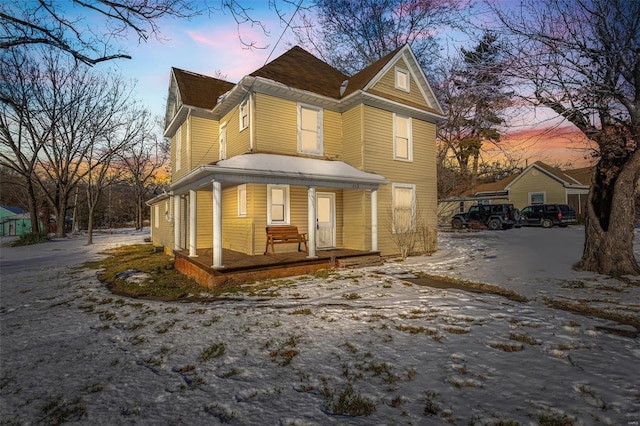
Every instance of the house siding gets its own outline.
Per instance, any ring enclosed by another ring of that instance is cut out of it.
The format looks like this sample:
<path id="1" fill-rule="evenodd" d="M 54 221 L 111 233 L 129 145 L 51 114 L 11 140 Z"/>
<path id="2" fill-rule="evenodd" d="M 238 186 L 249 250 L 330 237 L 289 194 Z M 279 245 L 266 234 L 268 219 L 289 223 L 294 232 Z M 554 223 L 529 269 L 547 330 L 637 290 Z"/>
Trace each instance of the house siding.
<path id="1" fill-rule="evenodd" d="M 297 153 L 297 106 L 296 102 L 281 99 L 259 93 L 255 95 L 256 102 L 255 121 L 255 147 L 257 151 L 277 154 L 294 155 Z"/>
<path id="2" fill-rule="evenodd" d="M 155 203 L 150 206 L 151 215 L 150 220 L 150 226 L 153 245 L 157 247 L 164 247 L 164 252 L 170 254 L 174 246 L 173 223 L 168 220 L 168 217 L 172 217 L 173 213 L 173 204 L 170 199 L 164 199 Z M 156 204 L 159 208 L 158 209 L 159 215 L 157 219 L 158 227 L 155 226 L 156 222 Z M 168 211 L 168 215 L 164 213 Z"/>
<path id="3" fill-rule="evenodd" d="M 391 221 L 392 217 L 392 184 L 415 184 L 416 188 L 417 209 L 433 236 L 434 244 L 437 225 L 437 207 L 436 188 L 437 182 L 435 162 L 435 125 L 415 118 L 412 119 L 412 131 L 413 161 L 393 161 L 393 113 L 370 107 L 365 107 L 365 170 L 371 172 L 383 175 L 389 181 L 388 185 L 380 187 L 378 198 L 378 236 L 379 248 L 383 254 L 395 254 L 399 252 L 393 241 Z"/>
<path id="4" fill-rule="evenodd" d="M 410 75 L 409 92 L 395 88 L 395 72 L 397 67 L 408 71 L 411 69 L 401 57 L 387 72 L 386 72 L 374 86 L 370 88 L 369 92 L 381 95 L 389 95 L 393 97 L 400 97 L 412 103 L 425 107 L 429 107 L 417 83 L 411 74 Z"/>
<path id="5" fill-rule="evenodd" d="M 190 165 L 192 169 L 204 164 L 208 164 L 218 159 L 219 147 L 218 137 L 219 127 L 217 121 L 192 116 L 188 119 L 190 122 L 190 140 L 191 146 L 189 151 L 191 156 Z"/>
<path id="6" fill-rule="evenodd" d="M 362 105 L 358 105 L 342 114 L 343 124 L 342 158 L 347 163 L 359 169 L 363 169 L 363 113 L 364 109 Z"/>
<path id="7" fill-rule="evenodd" d="M 521 209 L 525 207 L 529 204 L 529 193 L 545 192 L 545 203 L 567 203 L 565 190 L 562 184 L 537 169 L 533 168 L 523 175 L 516 181 L 513 182 L 509 189 L 510 200 L 516 208 Z"/>

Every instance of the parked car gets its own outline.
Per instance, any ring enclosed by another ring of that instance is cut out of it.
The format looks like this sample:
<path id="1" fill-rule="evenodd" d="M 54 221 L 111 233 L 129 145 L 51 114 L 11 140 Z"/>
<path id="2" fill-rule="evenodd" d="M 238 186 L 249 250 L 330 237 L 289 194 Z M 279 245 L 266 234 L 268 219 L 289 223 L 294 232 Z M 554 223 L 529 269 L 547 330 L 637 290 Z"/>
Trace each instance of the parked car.
<path id="1" fill-rule="evenodd" d="M 470 227 L 475 224 L 481 224 L 492 230 L 507 229 L 520 226 L 519 222 L 520 212 L 511 204 L 496 204 L 492 205 L 475 205 L 470 207 L 468 212 L 464 213 L 459 213 L 453 216 L 451 222 L 452 228 L 457 229 L 461 229 Z"/>
<path id="2" fill-rule="evenodd" d="M 541 204 L 537 205 L 530 205 L 521 210 L 521 223 L 525 226 L 541 226 L 545 228 L 550 228 L 554 226 L 566 227 L 568 225 L 577 223 L 576 214 L 574 210 L 569 205 L 563 204 Z"/>

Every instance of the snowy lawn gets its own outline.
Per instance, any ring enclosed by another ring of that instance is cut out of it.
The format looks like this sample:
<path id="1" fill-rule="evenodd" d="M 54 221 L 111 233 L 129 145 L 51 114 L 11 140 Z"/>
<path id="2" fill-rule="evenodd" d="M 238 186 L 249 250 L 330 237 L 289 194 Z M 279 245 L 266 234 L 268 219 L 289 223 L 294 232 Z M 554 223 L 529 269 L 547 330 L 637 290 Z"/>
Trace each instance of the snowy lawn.
<path id="1" fill-rule="evenodd" d="M 94 247 L 86 247 L 82 238 L 16 248 L 0 248 L 0 424 L 54 424 L 67 421 L 89 424 L 253 424 L 259 425 L 390 424 L 592 424 L 637 425 L 640 420 L 640 344 L 636 328 L 612 320 L 577 314 L 552 307 L 555 301 L 594 307 L 599 316 L 615 315 L 637 321 L 640 317 L 640 282 L 628 278 L 625 282 L 570 269 L 581 253 L 583 230 L 578 227 L 566 229 L 517 229 L 508 231 L 440 233 L 440 251 L 431 257 L 418 257 L 366 269 L 345 270 L 280 280 L 262 295 L 199 303 L 156 302 L 115 297 L 96 278 L 96 272 L 73 266 L 98 257 L 100 251 L 116 245 L 142 242 L 143 235 L 132 233 L 96 236 Z M 498 286 L 526 297 L 528 302 L 519 302 L 496 295 L 427 287 L 406 281 L 423 272 Z"/>

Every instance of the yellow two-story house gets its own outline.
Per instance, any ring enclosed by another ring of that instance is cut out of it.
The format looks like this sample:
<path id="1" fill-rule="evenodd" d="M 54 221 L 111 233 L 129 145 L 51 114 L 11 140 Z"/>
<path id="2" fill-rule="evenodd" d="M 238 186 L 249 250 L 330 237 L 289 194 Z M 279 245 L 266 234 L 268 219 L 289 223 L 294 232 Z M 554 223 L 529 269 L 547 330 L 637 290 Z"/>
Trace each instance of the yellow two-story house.
<path id="1" fill-rule="evenodd" d="M 195 257 L 200 249 L 212 250 L 212 268 L 224 268 L 223 249 L 251 255 L 264 256 L 267 226 L 292 225 L 307 236 L 309 258 L 313 258 L 320 250 L 342 248 L 378 252 L 384 255 L 399 254 L 397 234 L 427 228 L 435 248 L 437 217 L 436 171 L 436 122 L 443 118 L 442 111 L 410 47 L 406 44 L 352 76 L 347 76 L 299 47 L 295 47 L 261 68 L 243 78 L 236 84 L 174 68 L 171 72 L 167 106 L 165 136 L 171 139 L 171 191 L 150 200 L 152 242 L 168 251 L 181 251 Z M 277 251 L 297 251 L 297 244 L 282 244 Z"/>

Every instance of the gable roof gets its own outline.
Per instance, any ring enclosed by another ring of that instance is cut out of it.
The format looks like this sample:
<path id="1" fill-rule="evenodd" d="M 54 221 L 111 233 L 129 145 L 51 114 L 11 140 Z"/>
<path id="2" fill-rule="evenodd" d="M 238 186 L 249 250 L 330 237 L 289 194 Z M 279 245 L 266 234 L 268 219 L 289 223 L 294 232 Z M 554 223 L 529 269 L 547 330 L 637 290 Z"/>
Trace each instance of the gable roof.
<path id="1" fill-rule="evenodd" d="M 10 212 L 16 215 L 25 213 L 27 212 L 23 209 L 19 207 L 12 206 L 0 205 L 0 209 L 1 208 Z"/>
<path id="2" fill-rule="evenodd" d="M 336 99 L 340 97 L 340 86 L 347 76 L 338 70 L 314 56 L 297 45 L 276 59 L 250 74 L 250 76 L 266 78 L 286 85 L 295 88 L 315 93 Z"/>
<path id="3" fill-rule="evenodd" d="M 507 189 L 534 167 L 553 179 L 557 181 L 566 187 L 571 186 L 589 186 L 589 183 L 584 183 L 558 168 L 549 165 L 541 161 L 537 161 L 526 168 L 511 182 L 504 188 Z"/>
<path id="4" fill-rule="evenodd" d="M 236 84 L 219 79 L 183 70 L 176 68 L 172 68 L 172 73 L 175 79 L 181 98 L 183 104 L 205 109 L 212 109 L 215 105 L 219 97 L 233 88 Z"/>
<path id="5" fill-rule="evenodd" d="M 397 54 L 405 46 L 401 46 L 376 61 L 355 74 L 348 79 L 348 84 L 343 96 L 347 96 L 355 91 L 364 89 L 385 67 Z"/>

